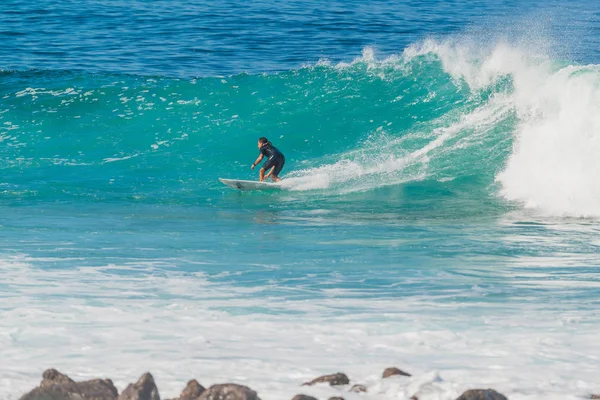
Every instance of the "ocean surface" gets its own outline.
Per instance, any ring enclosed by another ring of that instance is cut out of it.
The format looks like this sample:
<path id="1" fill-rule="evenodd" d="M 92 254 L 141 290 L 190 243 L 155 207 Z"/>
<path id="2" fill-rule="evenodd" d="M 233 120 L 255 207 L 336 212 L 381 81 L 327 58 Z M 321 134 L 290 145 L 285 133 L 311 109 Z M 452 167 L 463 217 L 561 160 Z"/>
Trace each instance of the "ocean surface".
<path id="1" fill-rule="evenodd" d="M 469 388 L 493 388 L 512 399 L 581 399 L 600 392 L 600 223 L 600 5 L 597 0 L 355 1 L 55 0 L 3 0 L 0 9 L 0 399 L 16 399 L 40 382 L 42 370 L 53 367 L 77 380 L 110 376 L 120 390 L 147 370 L 153 373 L 163 398 L 175 397 L 193 377 L 205 386 L 229 381 L 250 386 L 265 400 L 286 400 L 301 392 L 325 399 L 341 392 L 328 386 L 300 387 L 302 383 L 320 375 L 342 371 L 369 388 L 367 394 L 342 394 L 346 400 L 394 399 L 453 400 Z M 241 192 L 224 187 L 217 178 L 258 179 L 250 167 L 258 155 L 256 140 L 265 135 L 287 156 L 281 191 Z M 381 380 L 381 371 L 392 365 L 411 373 L 412 377 Z"/>

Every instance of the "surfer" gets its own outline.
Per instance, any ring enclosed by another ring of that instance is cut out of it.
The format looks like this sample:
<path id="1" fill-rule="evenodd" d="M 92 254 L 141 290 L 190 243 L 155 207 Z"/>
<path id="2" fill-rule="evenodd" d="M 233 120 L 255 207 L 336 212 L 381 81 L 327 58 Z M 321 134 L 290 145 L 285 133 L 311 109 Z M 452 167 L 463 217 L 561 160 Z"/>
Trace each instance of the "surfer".
<path id="1" fill-rule="evenodd" d="M 252 164 L 252 169 L 262 161 L 264 156 L 266 156 L 267 160 L 260 170 L 260 182 L 266 181 L 270 177 L 274 182 L 278 182 L 281 180 L 278 176 L 285 163 L 285 156 L 276 148 L 272 144 L 265 136 L 258 139 L 258 147 L 260 151 L 260 154 L 256 161 Z M 264 174 L 269 171 L 266 176 Z"/>

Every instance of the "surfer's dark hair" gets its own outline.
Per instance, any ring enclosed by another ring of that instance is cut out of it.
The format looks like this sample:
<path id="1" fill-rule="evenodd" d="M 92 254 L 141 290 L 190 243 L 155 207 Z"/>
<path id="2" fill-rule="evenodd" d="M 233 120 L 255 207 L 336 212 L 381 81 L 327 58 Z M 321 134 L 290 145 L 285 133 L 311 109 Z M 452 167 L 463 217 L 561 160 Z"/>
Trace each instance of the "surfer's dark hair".
<path id="1" fill-rule="evenodd" d="M 258 143 L 259 141 L 261 144 L 265 144 L 269 142 L 267 138 L 266 137 L 262 137 L 258 139 Z"/>

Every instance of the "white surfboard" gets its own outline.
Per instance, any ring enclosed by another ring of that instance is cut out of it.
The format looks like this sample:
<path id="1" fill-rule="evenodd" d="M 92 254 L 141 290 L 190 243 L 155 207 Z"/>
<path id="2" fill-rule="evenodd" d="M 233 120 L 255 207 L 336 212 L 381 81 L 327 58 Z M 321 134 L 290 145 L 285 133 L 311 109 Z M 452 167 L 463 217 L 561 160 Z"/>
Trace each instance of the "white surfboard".
<path id="1" fill-rule="evenodd" d="M 220 181 L 226 185 L 232 188 L 242 190 L 268 190 L 281 189 L 281 186 L 277 183 L 264 182 L 244 180 L 228 179 L 219 178 Z"/>

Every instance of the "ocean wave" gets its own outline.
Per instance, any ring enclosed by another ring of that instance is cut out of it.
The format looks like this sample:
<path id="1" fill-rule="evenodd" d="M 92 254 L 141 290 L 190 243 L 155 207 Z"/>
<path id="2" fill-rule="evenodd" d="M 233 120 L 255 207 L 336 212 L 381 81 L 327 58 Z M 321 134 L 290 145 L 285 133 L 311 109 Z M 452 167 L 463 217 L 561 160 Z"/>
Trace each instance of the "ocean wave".
<path id="1" fill-rule="evenodd" d="M 575 66 L 500 40 L 487 48 L 467 42 L 426 40 L 406 48 L 402 53 L 378 59 L 375 50 L 368 48 L 353 62 L 333 64 L 325 60 L 294 70 L 271 74 L 241 74 L 225 77 L 178 79 L 126 75 L 69 73 L 15 72 L 2 74 L 3 87 L 0 102 L 0 139 L 8 145 L 2 149 L 5 183 L 52 196 L 58 194 L 35 176 L 50 175 L 71 193 L 99 192 L 119 185 L 174 198 L 192 186 L 215 191 L 218 177 L 254 178 L 248 166 L 256 156 L 255 138 L 266 135 L 286 153 L 285 186 L 296 191 L 314 191 L 335 196 L 429 180 L 442 185 L 471 180 L 477 183 L 476 197 L 496 196 L 551 215 L 600 216 L 600 189 L 594 177 L 600 122 L 595 112 L 600 102 L 599 66 Z M 86 168 L 83 180 L 72 168 Z"/>

